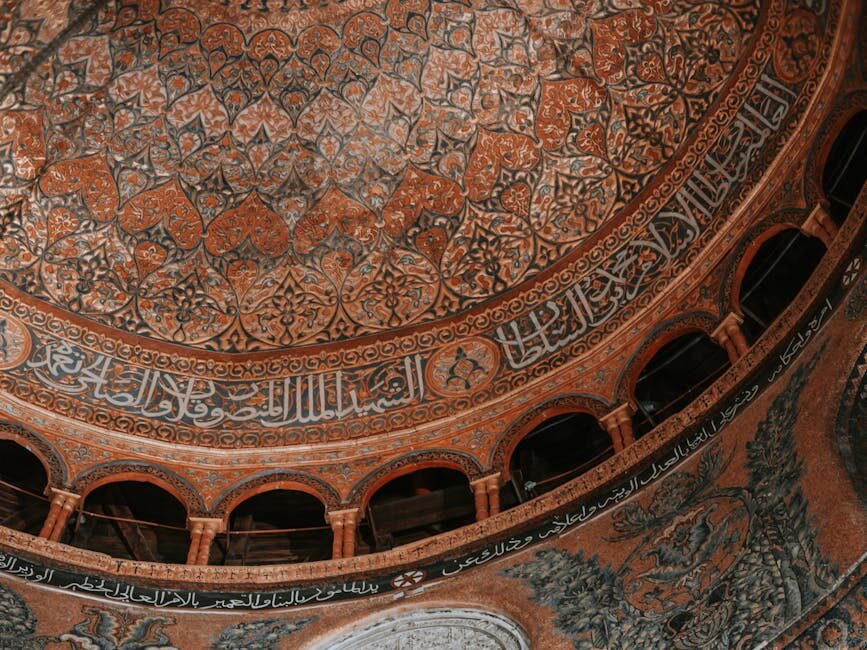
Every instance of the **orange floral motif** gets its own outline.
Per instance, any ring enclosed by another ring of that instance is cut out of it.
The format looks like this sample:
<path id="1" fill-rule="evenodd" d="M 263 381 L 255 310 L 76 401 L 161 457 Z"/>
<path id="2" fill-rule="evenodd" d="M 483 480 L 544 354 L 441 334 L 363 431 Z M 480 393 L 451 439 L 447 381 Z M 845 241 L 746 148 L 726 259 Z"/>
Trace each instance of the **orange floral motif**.
<path id="1" fill-rule="evenodd" d="M 528 136 L 506 133 L 496 133 L 481 129 L 476 146 L 467 166 L 465 181 L 469 198 L 475 201 L 479 201 L 489 197 L 495 186 L 502 168 L 517 170 L 525 170 L 533 167 L 539 162 L 539 152 L 533 141 Z"/>
<path id="2" fill-rule="evenodd" d="M 450 216 L 456 215 L 462 208 L 464 201 L 459 185 L 451 180 L 431 175 L 413 167 L 408 169 L 402 181 L 383 210 L 383 219 L 386 232 L 393 236 L 401 235 L 409 225 L 414 224 L 424 210 L 443 215 Z"/>
<path id="3" fill-rule="evenodd" d="M 408 31 L 423 38 L 427 35 L 427 18 L 430 7 L 430 0 L 389 0 L 386 7 L 385 12 L 391 26 L 395 29 L 401 31 Z"/>
<path id="4" fill-rule="evenodd" d="M 194 248 L 201 240 L 203 227 L 201 218 L 175 180 L 154 189 L 136 196 L 125 205 L 118 215 L 119 225 L 128 232 L 136 233 L 149 229 L 161 221 L 165 223 L 167 231 L 178 246 L 183 249 Z"/>
<path id="5" fill-rule="evenodd" d="M 159 34 L 160 54 L 161 58 L 174 51 L 192 45 L 198 39 L 200 31 L 200 23 L 195 13 L 189 10 L 181 8 L 171 8 L 159 15 L 156 22 L 157 30 Z"/>
<path id="6" fill-rule="evenodd" d="M 213 255 L 220 256 L 236 248 L 248 239 L 260 252 L 273 257 L 281 254 L 287 250 L 289 234 L 286 226 L 276 214 L 264 205 L 258 195 L 253 191 L 238 207 L 226 211 L 209 225 L 205 241 L 206 248 Z"/>
<path id="7" fill-rule="evenodd" d="M 0 115 L 0 144 L 12 162 L 4 169 L 13 207 L 0 214 L 7 230 L 0 263 L 26 291 L 107 325 L 186 345 L 245 351 L 312 341 L 329 342 L 456 317 L 580 253 L 581 243 L 605 225 L 620 238 L 632 232 L 614 221 L 654 182 L 654 173 L 683 152 L 688 137 L 702 129 L 709 106 L 723 106 L 728 80 L 743 73 L 753 34 L 764 17 L 757 0 L 727 6 L 647 0 L 630 7 L 604 0 L 591 7 L 520 1 L 509 7 L 408 0 L 366 0 L 360 3 L 167 3 L 122 0 L 46 50 L 51 60 L 11 96 Z M 801 79 L 813 69 L 820 22 L 805 9 L 794 9 L 783 19 L 772 65 L 779 79 Z M 97 281 L 73 262 L 74 255 L 106 256 L 111 273 Z M 94 251 L 87 234 L 96 229 L 115 240 Z M 276 296 L 278 290 L 298 291 L 314 308 Z M 91 292 L 73 305 L 70 291 L 79 283 Z M 297 320 L 280 313 L 283 309 L 302 309 Z M 116 258 L 130 265 L 123 273 L 112 264 Z M 37 31 L 58 31 L 46 22 Z"/>
<path id="8" fill-rule="evenodd" d="M 240 308 L 240 316 L 244 329 L 253 337 L 268 344 L 282 346 L 300 343 L 315 337 L 330 323 L 337 309 L 337 292 L 327 277 L 320 272 L 301 265 L 293 265 L 287 268 L 279 268 L 266 274 L 254 283 L 243 298 Z"/>
<path id="9" fill-rule="evenodd" d="M 251 39 L 248 49 L 248 56 L 259 65 L 260 71 L 266 84 L 274 77 L 281 64 L 292 52 L 292 45 L 290 37 L 280 30 L 271 29 L 259 33 Z"/>
<path id="10" fill-rule="evenodd" d="M 787 16 L 781 32 L 781 37 L 774 51 L 774 70 L 781 79 L 788 83 L 800 82 L 808 73 L 818 53 L 817 20 L 816 15 L 803 9 L 796 9 Z"/>
<path id="11" fill-rule="evenodd" d="M 133 254 L 141 276 L 145 277 L 161 266 L 167 256 L 166 250 L 158 244 L 148 241 L 138 243 Z"/>
<path id="12" fill-rule="evenodd" d="M 542 83 L 542 96 L 537 117 L 536 134 L 545 149 L 557 149 L 563 146 L 571 128 L 571 114 L 598 109 L 606 98 L 605 87 L 591 79 L 580 78 L 561 81 L 547 81 Z"/>
<path id="13" fill-rule="evenodd" d="M 38 111 L 7 111 L 0 114 L 0 143 L 12 142 L 12 159 L 14 174 L 20 179 L 31 180 L 36 177 L 46 160 L 45 148 L 40 121 L 40 115 Z"/>
<path id="14" fill-rule="evenodd" d="M 622 80 L 625 74 L 625 63 L 626 59 L 625 46 L 638 44 L 649 37 L 657 26 L 653 17 L 641 9 L 631 9 L 601 20 L 590 21 L 593 35 L 593 49 L 595 68 L 598 78 L 607 83 L 616 83 Z"/>
<path id="15" fill-rule="evenodd" d="M 372 212 L 337 189 L 331 187 L 320 202 L 309 211 L 294 229 L 295 249 L 302 253 L 309 252 L 328 236 L 333 230 L 337 230 L 358 241 L 368 243 L 372 241 L 376 233 L 375 218 Z"/>
<path id="16" fill-rule="evenodd" d="M 357 52 L 375 66 L 379 65 L 381 52 L 387 32 L 386 22 L 380 17 L 370 12 L 362 12 L 352 17 L 345 23 L 343 31 L 343 43 L 350 51 Z"/>
<path id="17" fill-rule="evenodd" d="M 439 281 L 436 269 L 427 258 L 408 249 L 392 249 L 380 244 L 364 262 L 352 270 L 344 281 L 342 299 L 344 307 L 354 321 L 379 329 L 393 328 L 400 323 L 413 319 L 428 308 L 434 301 L 439 290 Z"/>
<path id="18" fill-rule="evenodd" d="M 102 156 L 96 154 L 82 159 L 63 161 L 51 165 L 41 177 L 39 183 L 43 192 L 49 196 L 78 193 L 94 219 L 100 221 L 108 221 L 115 216 L 119 198 L 115 181 L 110 173 Z"/>

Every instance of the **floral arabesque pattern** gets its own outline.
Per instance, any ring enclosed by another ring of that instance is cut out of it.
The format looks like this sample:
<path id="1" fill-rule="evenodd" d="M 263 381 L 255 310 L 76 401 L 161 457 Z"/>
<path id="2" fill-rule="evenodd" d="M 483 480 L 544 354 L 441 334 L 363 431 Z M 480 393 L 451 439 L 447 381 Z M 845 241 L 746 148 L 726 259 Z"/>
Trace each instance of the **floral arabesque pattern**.
<path id="1" fill-rule="evenodd" d="M 755 439 L 746 444 L 748 483 L 742 487 L 718 486 L 718 480 L 731 460 L 717 442 L 703 454 L 693 471 L 676 471 L 648 496 L 628 503 L 612 516 L 616 534 L 609 542 L 635 544 L 619 570 L 601 563 L 598 557 L 556 549 L 540 550 L 532 561 L 505 569 L 505 576 L 522 579 L 531 591 L 531 600 L 556 611 L 556 626 L 573 642 L 576 649 L 609 648 L 660 648 L 720 650 L 733 647 L 755 647 L 773 639 L 801 616 L 832 587 L 834 570 L 820 554 L 800 483 L 804 465 L 795 452 L 793 429 L 797 420 L 798 400 L 821 352 L 795 370 L 785 390 L 777 396 L 757 428 Z"/>
<path id="2" fill-rule="evenodd" d="M 0 110 L 0 142 L 11 162 L 3 168 L 1 274 L 26 292 L 96 321 L 156 339 L 228 352 L 346 339 L 455 315 L 519 285 L 581 246 L 642 190 L 696 127 L 743 55 L 759 18 L 756 2 L 698 3 L 662 0 L 629 10 L 604 0 L 582 5 L 371 1 L 362 4 L 283 7 L 265 13 L 242 4 L 113 2 L 86 15 Z M 17 7 L 0 49 L 10 53 L 40 35 Z M 806 16 L 793 16 L 785 31 L 794 44 L 813 27 Z M 805 74 L 803 59 L 781 55 L 776 65 L 790 78 Z"/>

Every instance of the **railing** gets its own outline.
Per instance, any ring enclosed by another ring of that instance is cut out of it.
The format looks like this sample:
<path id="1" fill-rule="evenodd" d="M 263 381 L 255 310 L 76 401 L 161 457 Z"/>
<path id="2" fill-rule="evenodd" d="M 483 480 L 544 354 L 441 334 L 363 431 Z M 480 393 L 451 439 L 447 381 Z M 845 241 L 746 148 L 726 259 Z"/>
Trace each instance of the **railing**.
<path id="1" fill-rule="evenodd" d="M 78 569 L 173 586 L 186 585 L 196 588 L 216 589 L 259 584 L 266 576 L 269 588 L 284 584 L 300 584 L 331 579 L 348 574 L 373 572 L 422 563 L 447 553 L 460 553 L 498 535 L 511 534 L 528 521 L 537 520 L 543 513 L 552 512 L 596 492 L 674 443 L 683 432 L 682 421 L 696 422 L 708 416 L 719 400 L 735 391 L 748 373 L 771 359 L 779 345 L 818 298 L 835 273 L 842 272 L 841 261 L 846 253 L 862 244 L 861 222 L 849 219 L 807 283 L 793 301 L 737 363 L 706 389 L 701 397 L 681 411 L 682 418 L 670 418 L 624 450 L 598 465 L 595 471 L 588 472 L 528 502 L 477 523 L 388 551 L 345 559 L 266 567 L 176 566 L 113 559 L 103 554 L 66 547 L 0 527 L 0 541 L 6 548 L 32 555 L 37 554 L 74 566 Z M 867 207 L 867 188 L 864 188 L 858 203 Z"/>

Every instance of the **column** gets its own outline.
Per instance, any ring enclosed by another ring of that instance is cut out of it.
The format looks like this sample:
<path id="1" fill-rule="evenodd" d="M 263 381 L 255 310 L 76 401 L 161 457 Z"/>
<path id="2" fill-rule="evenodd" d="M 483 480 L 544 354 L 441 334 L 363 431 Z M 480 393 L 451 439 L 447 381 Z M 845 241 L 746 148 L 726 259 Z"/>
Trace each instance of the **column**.
<path id="1" fill-rule="evenodd" d="M 345 511 L 335 511 L 326 513 L 326 518 L 331 526 L 333 534 L 332 555 L 332 559 L 341 559 L 343 556 L 344 532 L 344 527 Z"/>
<path id="2" fill-rule="evenodd" d="M 805 234 L 819 238 L 825 244 L 826 248 L 829 248 L 839 229 L 837 225 L 833 220 L 827 210 L 827 205 L 823 202 L 818 202 L 800 228 Z"/>
<path id="3" fill-rule="evenodd" d="M 618 453 L 634 442 L 634 437 L 632 423 L 632 417 L 633 409 L 630 403 L 624 403 L 600 419 L 600 423 L 605 427 L 611 437 L 615 453 Z"/>
<path id="4" fill-rule="evenodd" d="M 344 540 L 342 553 L 344 558 L 350 558 L 355 556 L 355 544 L 356 528 L 359 510 L 357 508 L 345 511 L 344 525 L 343 530 L 344 536 Z"/>
<path id="5" fill-rule="evenodd" d="M 485 478 L 486 484 L 486 488 L 488 499 L 488 508 L 489 516 L 497 515 L 500 511 L 500 497 L 501 475 L 499 472 Z"/>
<path id="6" fill-rule="evenodd" d="M 41 530 L 38 536 L 57 542 L 60 538 L 74 509 L 80 500 L 80 495 L 55 488 L 48 488 L 52 498 L 48 514 Z"/>
<path id="7" fill-rule="evenodd" d="M 187 565 L 207 565 L 209 558 L 212 543 L 217 534 L 224 530 L 224 520 L 217 518 L 188 517 L 188 524 L 191 534 L 191 540 L 187 560 Z"/>
<path id="8" fill-rule="evenodd" d="M 480 478 L 470 482 L 473 492 L 475 507 L 475 521 L 481 521 L 485 519 L 489 516 L 487 482 L 487 478 Z"/>
<path id="9" fill-rule="evenodd" d="M 331 511 L 327 513 L 326 517 L 332 528 L 333 532 L 332 559 L 349 558 L 355 556 L 355 539 L 356 529 L 359 518 L 359 508 Z"/>
<path id="10" fill-rule="evenodd" d="M 725 349 L 732 365 L 748 350 L 748 345 L 744 334 L 740 326 L 743 322 L 742 316 L 734 312 L 730 312 L 725 316 L 717 327 L 710 335 L 711 338 Z"/>
<path id="11" fill-rule="evenodd" d="M 202 520 L 190 518 L 188 526 L 189 526 L 191 537 L 186 564 L 191 565 L 196 564 L 201 539 L 204 526 Z"/>

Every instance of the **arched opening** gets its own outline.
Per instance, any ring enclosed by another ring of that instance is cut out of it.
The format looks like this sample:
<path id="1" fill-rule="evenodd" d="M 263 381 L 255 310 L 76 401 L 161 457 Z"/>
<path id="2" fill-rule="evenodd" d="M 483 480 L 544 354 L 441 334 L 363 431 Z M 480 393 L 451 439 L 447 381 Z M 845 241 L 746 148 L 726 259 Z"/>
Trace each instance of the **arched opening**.
<path id="1" fill-rule="evenodd" d="M 189 549 L 190 538 L 186 526 L 186 508 L 168 491 L 151 483 L 127 480 L 102 485 L 86 495 L 80 511 L 71 523 L 72 530 L 68 532 L 70 545 L 105 553 L 114 557 L 142 561 L 173 563 L 184 563 Z"/>
<path id="2" fill-rule="evenodd" d="M 776 234 L 763 243 L 755 254 L 745 272 L 738 292 L 740 308 L 744 316 L 743 329 L 750 343 L 754 342 L 796 297 L 819 263 L 825 251 L 825 246 L 819 239 L 805 235 L 797 228 L 789 228 Z"/>
<path id="3" fill-rule="evenodd" d="M 693 332 L 678 337 L 661 347 L 645 365 L 638 377 L 634 389 L 637 411 L 632 420 L 636 438 L 645 434 L 669 417 L 683 409 L 720 376 L 730 365 L 727 353 L 703 332 Z"/>
<path id="4" fill-rule="evenodd" d="M 47 484 L 47 476 L 44 466 L 36 456 L 18 443 L 8 440 L 0 440 L 0 522 L 3 526 L 35 535 L 38 534 L 49 510 L 49 500 L 43 495 Z"/>
<path id="5" fill-rule="evenodd" d="M 867 110 L 862 110 L 853 116 L 845 125 L 831 147 L 823 169 L 822 184 L 824 194 L 829 203 L 829 213 L 833 220 L 839 224 L 843 222 L 851 209 L 867 177 Z"/>
<path id="6" fill-rule="evenodd" d="M 551 490 L 584 473 L 613 455 L 612 439 L 593 415 L 578 412 L 562 414 L 545 421 L 528 433 L 519 443 L 512 454 L 509 466 L 510 478 L 518 502 L 522 502 Z M 501 499 L 507 508 L 508 499 Z"/>
<path id="7" fill-rule="evenodd" d="M 329 559 L 331 555 L 333 534 L 325 518 L 325 506 L 319 499 L 307 493 L 295 490 L 275 489 L 254 495 L 237 505 L 230 514 L 226 533 L 218 536 L 212 548 L 211 563 L 230 565 L 257 565 L 308 562 Z"/>
<path id="8" fill-rule="evenodd" d="M 364 524 L 360 530 L 361 543 L 358 548 L 360 552 L 385 550 L 428 537 L 472 523 L 475 519 L 475 506 L 468 478 L 460 471 L 443 468 L 427 468 L 393 479 L 378 489 L 369 500 Z"/>

